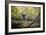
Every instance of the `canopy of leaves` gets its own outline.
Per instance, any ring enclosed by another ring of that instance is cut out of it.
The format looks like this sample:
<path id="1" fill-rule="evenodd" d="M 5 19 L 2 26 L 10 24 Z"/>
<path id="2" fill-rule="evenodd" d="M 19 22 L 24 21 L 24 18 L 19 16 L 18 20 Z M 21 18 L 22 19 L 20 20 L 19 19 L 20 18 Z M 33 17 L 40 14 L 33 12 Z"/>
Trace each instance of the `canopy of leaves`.
<path id="1" fill-rule="evenodd" d="M 37 16 L 38 14 L 39 16 L 40 8 L 41 7 L 36 7 L 24 6 L 11 6 L 11 15 L 13 19 L 22 19 L 20 17 L 21 13 L 26 14 L 27 15 L 27 19 L 32 19 L 32 18 Z"/>

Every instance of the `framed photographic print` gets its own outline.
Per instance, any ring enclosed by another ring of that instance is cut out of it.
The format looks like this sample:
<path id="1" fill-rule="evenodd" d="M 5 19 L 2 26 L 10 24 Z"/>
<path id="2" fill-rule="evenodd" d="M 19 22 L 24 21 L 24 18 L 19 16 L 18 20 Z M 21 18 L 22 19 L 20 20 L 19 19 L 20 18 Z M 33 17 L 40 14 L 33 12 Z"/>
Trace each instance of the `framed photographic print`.
<path id="1" fill-rule="evenodd" d="M 15 34 L 18 33 L 16 34 L 21 33 L 31 33 L 44 32 L 45 30 L 45 3 L 41 2 L 30 2 L 18 1 L 8 1 L 7 3 L 6 1 L 5 10 L 5 30 L 6 34 Z"/>

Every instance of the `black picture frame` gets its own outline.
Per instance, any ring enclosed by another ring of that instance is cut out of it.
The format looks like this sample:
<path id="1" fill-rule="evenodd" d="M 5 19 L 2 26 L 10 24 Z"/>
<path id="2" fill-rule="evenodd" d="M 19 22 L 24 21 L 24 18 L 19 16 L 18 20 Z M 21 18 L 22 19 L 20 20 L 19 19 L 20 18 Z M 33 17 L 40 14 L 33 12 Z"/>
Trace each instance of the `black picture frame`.
<path id="1" fill-rule="evenodd" d="M 30 33 L 36 33 L 45 32 L 45 3 L 43 2 L 32 2 L 20 1 L 8 1 L 6 0 L 5 3 L 5 33 L 6 35 L 11 34 L 19 34 Z M 34 4 L 43 5 L 43 30 L 41 31 L 33 31 L 21 32 L 12 32 L 8 33 L 8 14 L 9 16 L 8 10 L 8 6 L 9 2 L 12 3 L 17 3 L 28 4 Z"/>

